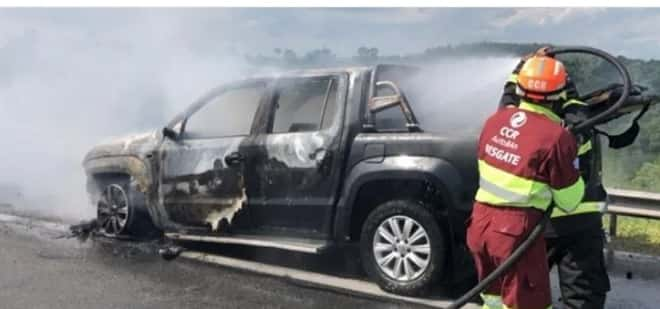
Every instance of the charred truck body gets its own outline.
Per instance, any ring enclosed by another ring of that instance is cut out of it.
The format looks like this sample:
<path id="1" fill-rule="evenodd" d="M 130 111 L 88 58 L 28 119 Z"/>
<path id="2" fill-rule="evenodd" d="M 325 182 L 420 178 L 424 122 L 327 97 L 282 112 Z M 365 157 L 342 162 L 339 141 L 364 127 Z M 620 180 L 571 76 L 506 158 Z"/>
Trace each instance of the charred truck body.
<path id="1" fill-rule="evenodd" d="M 385 290 L 401 294 L 415 295 L 425 291 L 436 281 L 455 282 L 474 276 L 474 267 L 465 245 L 465 221 L 469 216 L 478 182 L 476 151 L 479 128 L 461 130 L 466 121 L 457 116 L 453 127 L 428 133 L 420 124 L 411 106 L 420 118 L 429 117 L 422 106 L 436 106 L 443 96 L 420 90 L 424 74 L 414 67 L 380 65 L 376 66 L 294 72 L 273 77 L 253 78 L 214 89 L 174 119 L 161 131 L 97 146 L 88 153 L 84 161 L 88 182 L 102 232 L 110 236 L 130 235 L 137 236 L 155 229 L 173 239 L 254 245 L 319 254 L 326 249 L 359 246 L 363 268 Z M 451 122 L 452 116 L 441 120 L 431 118 L 429 122 Z M 498 106 L 493 97 L 493 110 Z M 454 112 L 448 107 L 443 113 Z"/>
<path id="2" fill-rule="evenodd" d="M 378 66 L 329 70 L 310 70 L 242 81 L 215 89 L 172 120 L 162 131 L 97 146 L 87 154 L 84 164 L 88 177 L 88 189 L 97 208 L 101 231 L 110 236 L 137 234 L 154 227 L 175 239 L 251 244 L 314 253 L 333 247 L 360 244 L 363 263 L 370 275 L 386 290 L 415 295 L 437 279 L 455 277 L 451 272 L 472 276 L 472 264 L 464 247 L 465 219 L 469 216 L 473 196 L 477 186 L 476 135 L 460 138 L 422 132 L 406 99 L 392 78 L 415 75 L 416 69 L 402 66 Z"/>

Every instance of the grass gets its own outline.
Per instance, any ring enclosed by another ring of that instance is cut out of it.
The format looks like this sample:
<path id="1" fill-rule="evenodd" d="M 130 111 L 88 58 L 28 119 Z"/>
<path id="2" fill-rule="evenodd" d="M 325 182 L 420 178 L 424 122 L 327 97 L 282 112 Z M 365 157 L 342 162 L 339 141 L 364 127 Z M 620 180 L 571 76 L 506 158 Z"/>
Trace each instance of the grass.
<path id="1" fill-rule="evenodd" d="M 660 220 L 655 220 L 629 217 L 617 216 L 617 236 L 611 239 L 610 245 L 614 250 L 618 250 L 641 253 L 660 256 Z M 609 231 L 610 215 L 605 215 L 603 221 L 606 231 Z"/>

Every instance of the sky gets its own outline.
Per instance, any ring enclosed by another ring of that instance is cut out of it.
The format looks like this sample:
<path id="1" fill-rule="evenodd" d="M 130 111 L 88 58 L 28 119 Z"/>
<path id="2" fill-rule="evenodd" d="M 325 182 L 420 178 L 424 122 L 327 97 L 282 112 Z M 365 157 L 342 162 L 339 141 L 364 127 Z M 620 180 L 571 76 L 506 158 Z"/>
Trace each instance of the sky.
<path id="1" fill-rule="evenodd" d="M 0 133 L 0 188 L 5 183 L 17 184 L 33 205 L 74 216 L 95 214 L 85 195 L 85 176 L 81 165 L 84 155 L 95 144 L 113 137 L 159 129 L 169 119 L 211 88 L 254 71 L 245 60 L 245 54 L 273 55 L 275 48 L 295 50 L 299 55 L 316 48 L 328 48 L 341 57 L 351 57 L 360 46 L 377 47 L 382 55 L 402 55 L 421 52 L 434 46 L 484 41 L 521 42 L 542 42 L 589 45 L 634 58 L 660 58 L 660 9 L 452 9 L 378 8 L 360 9 L 237 9 L 217 8 L 195 9 L 150 9 L 140 8 L 118 9 L 20 9 L 0 8 Z M 459 71 L 465 67 L 480 67 L 483 99 L 479 102 L 490 108 L 495 106 L 501 83 L 518 60 L 509 58 L 439 64 L 438 72 L 452 71 L 451 79 L 443 73 L 428 83 L 470 85 L 474 78 L 470 71 Z M 456 86 L 443 93 L 444 103 L 448 97 L 464 101 L 475 92 Z"/>
<path id="2" fill-rule="evenodd" d="M 288 48 L 301 52 L 315 48 L 328 47 L 341 56 L 352 56 L 359 46 L 378 47 L 382 54 L 402 54 L 419 52 L 433 46 L 481 41 L 534 42 L 549 42 L 555 44 L 580 44 L 603 48 L 614 53 L 636 58 L 660 58 L 660 36 L 655 35 L 660 26 L 660 8 L 634 8 L 464 8 L 300 8 L 274 8 L 148 9 L 141 8 L 125 9 L 76 9 L 61 8 L 57 9 L 0 9 L 0 46 L 16 38 L 30 34 L 64 36 L 68 39 L 95 40 L 97 44 L 111 44 L 118 48 L 125 47 L 140 48 L 139 42 L 133 42 L 122 36 L 122 31 L 129 29 L 158 37 L 167 34 L 179 40 L 181 44 L 201 54 L 209 55 L 220 52 L 271 54 L 274 48 Z M 159 27 L 169 28 L 160 34 Z"/>

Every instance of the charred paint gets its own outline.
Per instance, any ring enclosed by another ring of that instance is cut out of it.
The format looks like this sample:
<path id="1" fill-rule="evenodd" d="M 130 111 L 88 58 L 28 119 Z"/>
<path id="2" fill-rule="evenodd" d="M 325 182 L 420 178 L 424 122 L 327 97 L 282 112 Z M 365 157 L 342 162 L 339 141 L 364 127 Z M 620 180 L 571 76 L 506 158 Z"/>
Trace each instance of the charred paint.
<path id="1" fill-rule="evenodd" d="M 226 138 L 195 140 L 167 141 L 163 143 L 161 153 L 162 166 L 161 179 L 161 191 L 165 210 L 172 221 L 186 226 L 199 227 L 208 227 L 212 231 L 216 231 L 224 219 L 229 226 L 232 222 L 235 216 L 242 208 L 247 198 L 244 183 L 243 164 L 230 165 L 227 159 L 231 154 L 239 152 L 240 144 L 246 137 L 230 137 Z"/>

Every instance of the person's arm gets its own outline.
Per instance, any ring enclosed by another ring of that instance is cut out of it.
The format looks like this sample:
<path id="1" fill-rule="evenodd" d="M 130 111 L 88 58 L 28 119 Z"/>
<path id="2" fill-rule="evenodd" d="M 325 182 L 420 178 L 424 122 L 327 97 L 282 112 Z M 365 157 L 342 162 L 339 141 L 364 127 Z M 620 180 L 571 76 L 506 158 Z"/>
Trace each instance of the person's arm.
<path id="1" fill-rule="evenodd" d="M 579 170 L 585 184 L 585 190 L 583 202 L 597 202 L 604 203 L 607 198 L 607 193 L 602 183 L 598 181 L 599 177 L 594 169 L 600 169 L 600 167 L 595 165 L 595 155 L 593 149 L 594 139 L 597 137 L 592 129 L 582 133 L 577 137 L 578 143 L 578 160 Z M 564 119 L 566 123 L 574 125 L 592 116 L 587 104 L 576 99 L 573 99 L 566 102 L 563 107 L 564 113 Z M 578 94 L 571 96 L 569 91 L 569 98 L 577 98 Z M 599 204 L 600 210 L 604 210 L 603 206 Z"/>
<path id="2" fill-rule="evenodd" d="M 521 68 L 525 62 L 526 58 L 522 58 L 519 62 L 514 69 L 505 83 L 503 93 L 500 102 L 499 107 L 503 108 L 509 105 L 517 106 L 519 104 L 520 98 L 516 93 L 518 74 Z"/>
<path id="3" fill-rule="evenodd" d="M 588 104 L 578 100 L 573 96 L 569 96 L 569 100 L 562 105 L 562 117 L 566 125 L 570 126 L 574 126 L 579 123 L 582 122 L 591 117 Z M 578 134 L 580 135 L 576 137 L 578 145 L 578 157 L 583 155 L 591 150 L 592 146 L 591 140 L 593 136 L 593 132 L 589 130 Z M 568 87 L 566 89 L 575 88 L 571 81 Z"/>
<path id="4" fill-rule="evenodd" d="M 585 184 L 578 170 L 577 163 L 577 145 L 574 136 L 568 131 L 563 131 L 557 142 L 553 146 L 548 154 L 546 161 L 546 168 L 548 175 L 548 183 L 550 187 L 555 205 L 566 212 L 570 212 L 574 210 L 583 199 L 585 188 Z"/>

